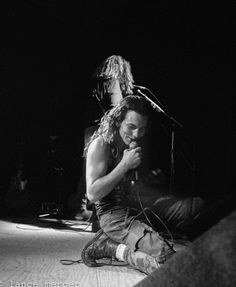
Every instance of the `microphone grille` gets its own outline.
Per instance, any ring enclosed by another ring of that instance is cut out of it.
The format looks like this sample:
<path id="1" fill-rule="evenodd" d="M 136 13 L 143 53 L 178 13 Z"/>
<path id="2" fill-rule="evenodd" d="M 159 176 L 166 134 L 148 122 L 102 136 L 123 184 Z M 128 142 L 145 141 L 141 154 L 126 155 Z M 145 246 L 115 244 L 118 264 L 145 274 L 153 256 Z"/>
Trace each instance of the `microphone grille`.
<path id="1" fill-rule="evenodd" d="M 129 148 L 132 149 L 136 148 L 138 145 L 139 144 L 135 141 L 131 141 L 129 145 Z"/>

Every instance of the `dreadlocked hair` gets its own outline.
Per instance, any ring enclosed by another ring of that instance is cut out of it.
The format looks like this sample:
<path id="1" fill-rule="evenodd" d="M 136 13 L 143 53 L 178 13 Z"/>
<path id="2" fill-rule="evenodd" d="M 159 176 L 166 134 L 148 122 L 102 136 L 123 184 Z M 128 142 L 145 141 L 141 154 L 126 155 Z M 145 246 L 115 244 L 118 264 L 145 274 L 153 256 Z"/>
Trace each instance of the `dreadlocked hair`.
<path id="1" fill-rule="evenodd" d="M 84 157 L 86 157 L 88 149 L 90 145 L 96 138 L 101 137 L 111 146 L 111 149 L 114 156 L 118 153 L 118 151 L 114 143 L 116 134 L 117 134 L 120 125 L 129 110 L 132 110 L 144 116 L 148 116 L 150 109 L 150 105 L 148 101 L 144 98 L 136 95 L 129 95 L 121 100 L 121 102 L 111 109 L 104 114 L 100 121 L 98 129 L 94 133 L 91 137 L 84 149 Z"/>
<path id="2" fill-rule="evenodd" d="M 104 60 L 106 61 L 104 61 L 98 68 L 95 72 L 94 77 L 98 78 L 111 79 L 116 79 L 119 81 L 122 92 L 126 95 L 128 95 L 132 94 L 133 86 L 134 79 L 131 70 L 131 66 L 129 62 L 122 57 L 118 55 L 113 55 Z"/>

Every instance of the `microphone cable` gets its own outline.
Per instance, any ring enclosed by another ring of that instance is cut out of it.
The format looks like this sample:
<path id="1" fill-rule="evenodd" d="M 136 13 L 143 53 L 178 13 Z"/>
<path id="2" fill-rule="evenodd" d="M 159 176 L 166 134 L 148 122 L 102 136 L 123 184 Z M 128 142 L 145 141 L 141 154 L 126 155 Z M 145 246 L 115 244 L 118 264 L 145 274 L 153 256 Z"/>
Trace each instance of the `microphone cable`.
<path id="1" fill-rule="evenodd" d="M 173 247 L 174 247 L 174 241 L 173 236 L 171 232 L 167 226 L 161 218 L 149 207 L 144 207 L 142 203 L 139 191 L 139 188 L 137 191 L 137 197 L 141 210 L 134 218 L 135 219 L 141 215 L 142 214 L 144 214 L 145 218 L 152 228 L 154 230 L 159 233 L 155 228 L 148 217 L 148 216 L 146 213 L 147 210 L 149 210 L 159 221 L 162 224 L 170 238 L 170 241 L 163 237 L 163 238 L 165 242 L 170 248 L 172 251 L 176 252 Z M 153 206 L 155 204 L 154 202 Z M 171 241 L 171 245 L 170 243 Z"/>

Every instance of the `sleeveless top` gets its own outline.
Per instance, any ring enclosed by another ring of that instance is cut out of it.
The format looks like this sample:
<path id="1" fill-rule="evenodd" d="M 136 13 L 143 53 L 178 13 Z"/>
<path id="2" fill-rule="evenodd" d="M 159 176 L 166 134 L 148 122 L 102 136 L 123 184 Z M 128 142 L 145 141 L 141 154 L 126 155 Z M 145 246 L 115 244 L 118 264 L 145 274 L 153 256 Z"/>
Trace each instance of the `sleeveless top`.
<path id="1" fill-rule="evenodd" d="M 133 171 L 129 170 L 123 177 L 121 180 L 110 193 L 95 203 L 96 210 L 98 216 L 103 214 L 110 210 L 114 210 L 121 209 L 127 207 L 132 207 L 133 204 L 135 199 L 131 187 L 131 182 L 133 178 Z M 115 167 L 119 162 L 121 160 L 117 160 L 113 155 L 111 149 L 111 145 L 110 147 L 110 161 L 107 174 L 108 173 L 115 168 Z"/>

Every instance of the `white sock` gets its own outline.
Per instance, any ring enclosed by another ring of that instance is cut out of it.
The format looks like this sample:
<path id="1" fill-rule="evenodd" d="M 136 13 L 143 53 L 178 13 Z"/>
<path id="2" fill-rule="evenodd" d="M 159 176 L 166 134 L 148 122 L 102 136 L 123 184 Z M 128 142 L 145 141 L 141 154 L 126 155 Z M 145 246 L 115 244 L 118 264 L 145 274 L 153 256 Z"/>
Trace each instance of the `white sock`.
<path id="1" fill-rule="evenodd" d="M 127 246 L 123 244 L 119 244 L 116 251 L 116 258 L 121 261 L 124 261 L 124 253 Z"/>

